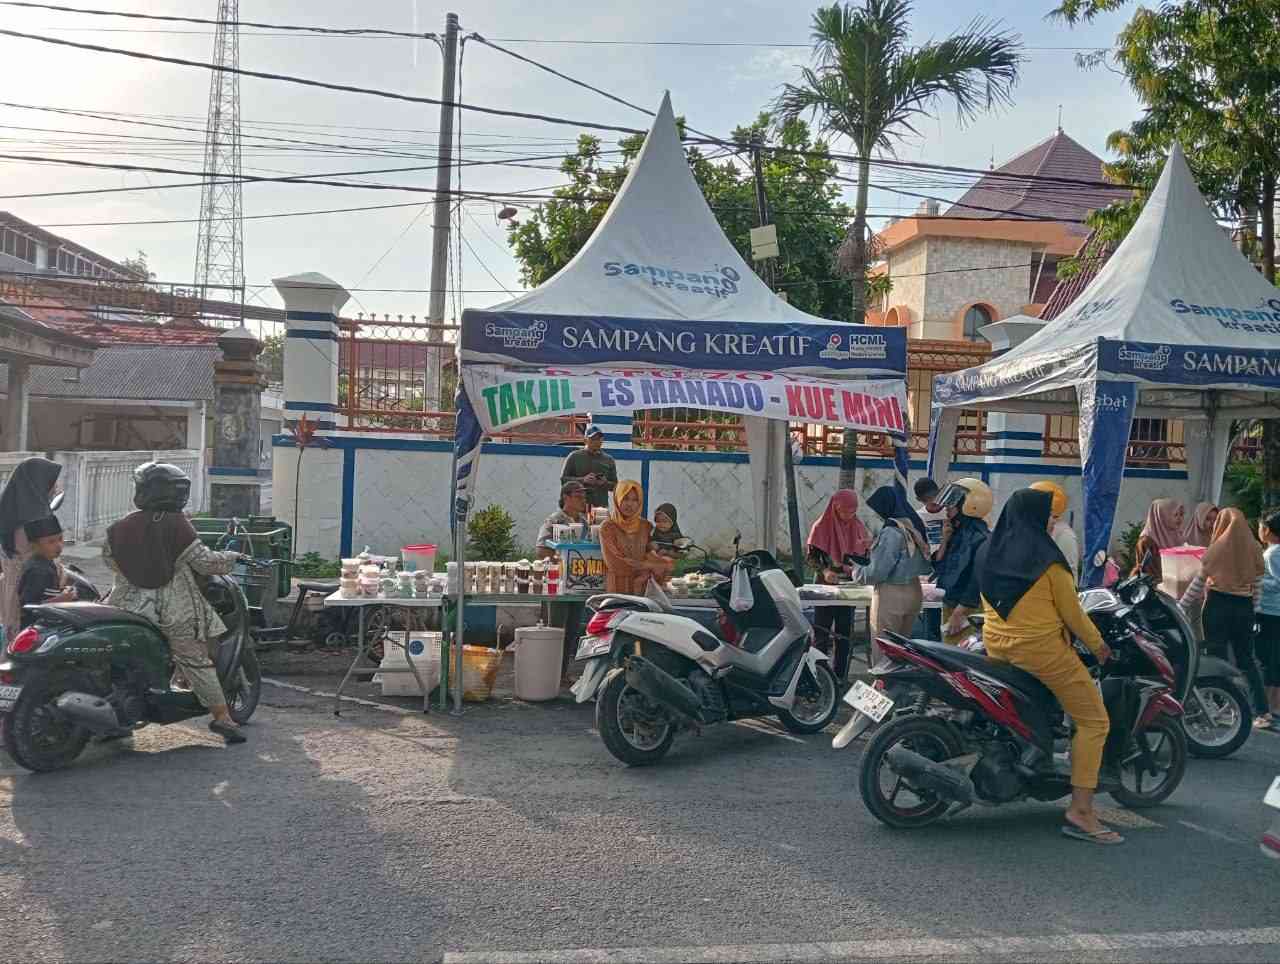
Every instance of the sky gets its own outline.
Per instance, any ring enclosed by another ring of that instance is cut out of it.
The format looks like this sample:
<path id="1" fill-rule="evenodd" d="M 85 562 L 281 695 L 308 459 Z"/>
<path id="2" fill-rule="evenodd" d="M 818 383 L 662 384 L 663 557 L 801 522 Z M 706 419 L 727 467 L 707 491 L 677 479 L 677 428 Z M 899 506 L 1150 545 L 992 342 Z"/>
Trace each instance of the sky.
<path id="1" fill-rule="evenodd" d="M 617 5 L 564 0 L 458 0 L 463 35 L 474 32 L 637 104 L 655 109 L 666 89 L 691 126 L 721 136 L 750 121 L 808 61 L 809 6 L 758 0 L 693 5 L 663 0 Z M 209 72 L 0 36 L 0 99 L 28 107 L 0 106 L 0 153 L 200 170 Z M 280 306 L 271 279 L 306 271 L 321 271 L 353 292 L 345 312 L 426 316 L 432 215 L 427 194 L 292 184 L 246 184 L 243 189 L 245 272 L 251 302 Z M 1053 0 L 916 0 L 915 40 L 939 39 L 981 17 L 1000 21 L 1029 48 L 1014 103 L 963 128 L 945 103 L 899 151 L 899 158 L 970 167 L 997 165 L 1054 133 L 1060 108 L 1064 131 L 1104 158 L 1106 135 L 1139 117 L 1138 103 L 1121 77 L 1104 69 L 1085 73 L 1073 63 L 1077 50 L 1110 45 L 1126 17 L 1112 15 L 1075 29 L 1044 18 Z M 439 117 L 435 107 L 241 77 L 243 169 L 246 174 L 313 174 L 434 165 Z M 193 278 L 197 224 L 113 225 L 95 222 L 197 219 L 199 187 L 46 198 L 0 198 L 1 208 L 118 260 L 143 250 L 158 280 L 185 285 Z M 434 98 L 440 97 L 441 53 L 431 41 L 288 35 L 244 28 L 240 45 L 241 67 Z M 467 103 L 630 127 L 648 127 L 648 117 L 471 41 L 462 45 L 462 100 Z M 4 28 L 61 39 L 204 61 L 212 59 L 213 28 L 5 7 L 0 15 Z M 432 0 L 240 0 L 240 20 L 350 28 L 442 31 L 446 9 Z M 494 203 L 464 204 L 462 259 L 451 267 L 454 307 L 496 305 L 522 286 Z M 571 149 L 579 128 L 464 112 L 463 160 L 556 156 Z M 166 184 L 191 180 L 166 174 L 78 169 L 24 160 L 0 160 L 0 195 Z M 486 166 L 464 170 L 463 188 L 481 191 L 530 190 L 564 182 L 551 158 L 526 167 Z M 101 8 L 213 18 L 217 0 L 113 0 Z M 432 187 L 434 170 L 343 177 L 348 180 Z M 254 220 L 257 215 L 412 202 L 414 206 L 375 211 Z M 917 198 L 873 191 L 871 206 L 881 216 L 915 210 Z M 139 126 L 32 109 L 31 105 L 101 113 L 183 129 Z M 321 142 L 338 148 L 254 140 L 256 136 Z M 681 40 L 745 46 L 673 46 Z M 582 40 L 665 43 L 582 44 Z"/>

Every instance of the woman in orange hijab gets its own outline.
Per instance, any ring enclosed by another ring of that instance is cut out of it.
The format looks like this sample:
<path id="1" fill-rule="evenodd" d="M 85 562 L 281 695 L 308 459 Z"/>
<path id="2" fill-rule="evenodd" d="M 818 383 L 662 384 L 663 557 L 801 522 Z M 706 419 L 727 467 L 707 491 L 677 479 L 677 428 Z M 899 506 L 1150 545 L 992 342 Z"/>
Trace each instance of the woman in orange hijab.
<path id="1" fill-rule="evenodd" d="M 1226 659 L 1229 646 L 1240 670 L 1247 679 L 1257 717 L 1256 726 L 1270 725 L 1270 712 L 1262 675 L 1255 656 L 1254 612 L 1264 568 L 1263 549 L 1255 537 L 1243 513 L 1237 508 L 1224 508 L 1219 511 L 1202 563 L 1201 571 L 1188 587 L 1179 603 L 1183 609 L 1194 611 L 1194 603 L 1207 592 L 1203 612 L 1203 621 L 1206 645 L 1215 656 Z"/>
<path id="2" fill-rule="evenodd" d="M 660 583 L 665 582 L 672 572 L 672 562 L 651 550 L 653 525 L 642 516 L 643 494 L 640 484 L 632 480 L 622 480 L 615 487 L 613 508 L 609 518 L 601 527 L 601 543 L 606 569 L 606 591 L 634 595 L 643 595 L 651 577 Z"/>

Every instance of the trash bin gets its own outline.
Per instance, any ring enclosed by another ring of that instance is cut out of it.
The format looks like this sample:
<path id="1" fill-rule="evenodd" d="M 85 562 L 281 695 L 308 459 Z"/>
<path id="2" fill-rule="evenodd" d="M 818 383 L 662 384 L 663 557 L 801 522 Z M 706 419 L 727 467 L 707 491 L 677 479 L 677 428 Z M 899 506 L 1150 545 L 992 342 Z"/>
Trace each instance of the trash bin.
<path id="1" fill-rule="evenodd" d="M 234 548 L 256 559 L 271 559 L 288 560 L 292 559 L 293 535 L 291 526 L 273 517 L 254 516 L 237 521 L 244 532 L 235 537 L 238 543 Z M 203 544 L 214 549 L 227 549 L 227 530 L 232 520 L 227 518 L 203 517 L 197 516 L 190 520 Z M 285 563 L 274 566 L 273 579 L 277 598 L 285 598 L 291 594 L 291 564 Z M 260 604 L 254 599 L 251 604 Z"/>
<path id="2" fill-rule="evenodd" d="M 545 701 L 554 699 L 559 695 L 560 689 L 564 630 L 540 625 L 530 627 L 520 627 L 515 630 L 515 691 L 518 699 L 529 701 Z"/>

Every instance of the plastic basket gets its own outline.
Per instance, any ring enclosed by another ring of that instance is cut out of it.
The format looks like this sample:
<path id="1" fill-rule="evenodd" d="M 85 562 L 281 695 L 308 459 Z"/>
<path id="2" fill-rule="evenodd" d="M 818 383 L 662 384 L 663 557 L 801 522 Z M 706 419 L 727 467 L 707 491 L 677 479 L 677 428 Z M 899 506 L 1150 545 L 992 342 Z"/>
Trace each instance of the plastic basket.
<path id="1" fill-rule="evenodd" d="M 498 649 L 463 645 L 463 699 L 467 702 L 486 702 L 491 698 L 502 657 L 503 651 Z M 452 671 L 456 657 L 456 650 L 451 647 L 449 667 Z"/>
<path id="2" fill-rule="evenodd" d="M 253 516 L 238 521 L 243 532 L 236 537 L 242 544 L 237 548 L 256 559 L 292 559 L 293 535 L 291 526 L 273 517 Z M 191 521 L 202 543 L 211 548 L 217 549 L 223 541 L 232 519 L 211 517 L 195 517 Z M 276 566 L 273 578 L 275 582 L 277 598 L 283 598 L 291 593 L 291 564 L 283 563 Z M 256 588 L 265 589 L 265 584 Z"/>

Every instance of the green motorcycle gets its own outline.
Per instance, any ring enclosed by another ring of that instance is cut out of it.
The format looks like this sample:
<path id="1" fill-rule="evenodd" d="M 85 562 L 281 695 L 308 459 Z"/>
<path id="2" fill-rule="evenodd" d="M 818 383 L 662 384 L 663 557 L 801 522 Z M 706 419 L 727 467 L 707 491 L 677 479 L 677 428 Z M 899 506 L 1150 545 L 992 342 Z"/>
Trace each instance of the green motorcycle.
<path id="1" fill-rule="evenodd" d="M 38 618 L 9 642 L 0 661 L 0 731 L 6 751 L 20 766 L 39 773 L 69 766 L 93 737 L 115 738 L 151 723 L 165 725 L 208 714 L 191 691 L 173 686 L 174 666 L 166 638 L 148 619 L 101 603 L 95 586 L 78 573 L 70 572 L 80 601 L 29 607 Z M 218 641 L 213 659 L 233 719 L 241 725 L 250 719 L 260 700 L 262 680 L 250 630 L 250 615 L 244 592 L 234 576 L 207 576 L 203 592 L 229 629 Z M 241 569 L 271 565 L 246 561 Z"/>

